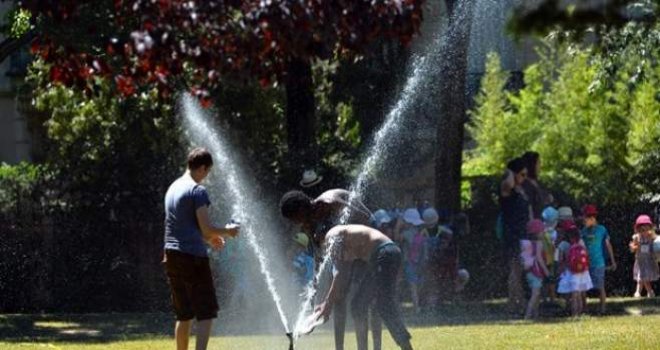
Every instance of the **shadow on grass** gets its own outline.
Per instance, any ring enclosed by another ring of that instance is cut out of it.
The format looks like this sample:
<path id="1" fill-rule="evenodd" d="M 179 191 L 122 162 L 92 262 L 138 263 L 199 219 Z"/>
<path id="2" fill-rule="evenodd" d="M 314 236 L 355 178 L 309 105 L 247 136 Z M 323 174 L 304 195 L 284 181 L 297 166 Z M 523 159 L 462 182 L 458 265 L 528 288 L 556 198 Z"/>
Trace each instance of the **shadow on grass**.
<path id="1" fill-rule="evenodd" d="M 108 314 L 36 314 L 0 315 L 0 340 L 7 342 L 80 342 L 84 343 L 93 342 L 107 342 L 136 339 L 147 337 L 163 337 L 172 335 L 174 323 L 171 315 L 163 313 L 135 314 Z"/>
<path id="2" fill-rule="evenodd" d="M 38 315 L 40 314 L 0 315 L 0 340 L 7 342 L 52 342 L 99 343 L 165 337 L 172 337 L 174 322 L 172 315 L 168 313 L 120 314 L 108 313 L 106 314 L 68 314 L 64 315 L 52 314 Z M 522 317 L 508 313 L 506 303 L 503 299 L 478 302 L 455 302 L 442 304 L 437 311 L 415 315 L 409 306 L 403 306 L 407 325 L 412 328 L 482 324 L 516 324 Z M 647 314 L 660 314 L 660 298 L 653 299 L 608 299 L 608 316 L 642 315 Z M 570 320 L 561 308 L 545 306 L 541 310 L 542 318 L 537 322 L 546 323 L 558 323 Z M 223 335 L 243 335 L 270 334 L 257 330 L 235 329 L 221 327 Z M 595 300 L 591 300 L 590 309 L 596 309 Z"/>

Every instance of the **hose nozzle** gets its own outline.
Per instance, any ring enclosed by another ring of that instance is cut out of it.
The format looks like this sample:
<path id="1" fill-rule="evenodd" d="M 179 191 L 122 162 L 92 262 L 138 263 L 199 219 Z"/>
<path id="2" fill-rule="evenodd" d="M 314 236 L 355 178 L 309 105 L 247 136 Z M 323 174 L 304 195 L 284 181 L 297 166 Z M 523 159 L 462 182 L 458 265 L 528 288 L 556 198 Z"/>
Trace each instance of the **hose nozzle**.
<path id="1" fill-rule="evenodd" d="M 289 350 L 294 350 L 294 343 L 293 334 L 290 332 L 289 332 L 285 334 L 289 339 Z"/>

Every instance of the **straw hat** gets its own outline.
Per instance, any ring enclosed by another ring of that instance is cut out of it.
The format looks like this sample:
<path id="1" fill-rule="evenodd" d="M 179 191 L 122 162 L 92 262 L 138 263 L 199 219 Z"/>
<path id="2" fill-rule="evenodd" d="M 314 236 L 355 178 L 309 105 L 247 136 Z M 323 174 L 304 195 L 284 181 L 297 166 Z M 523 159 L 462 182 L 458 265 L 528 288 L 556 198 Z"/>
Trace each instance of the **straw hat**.
<path id="1" fill-rule="evenodd" d="M 313 170 L 305 170 L 303 174 L 303 176 L 300 182 L 300 186 L 304 187 L 305 188 L 311 187 L 321 182 L 323 178 L 322 176 L 318 176 L 316 172 Z"/>

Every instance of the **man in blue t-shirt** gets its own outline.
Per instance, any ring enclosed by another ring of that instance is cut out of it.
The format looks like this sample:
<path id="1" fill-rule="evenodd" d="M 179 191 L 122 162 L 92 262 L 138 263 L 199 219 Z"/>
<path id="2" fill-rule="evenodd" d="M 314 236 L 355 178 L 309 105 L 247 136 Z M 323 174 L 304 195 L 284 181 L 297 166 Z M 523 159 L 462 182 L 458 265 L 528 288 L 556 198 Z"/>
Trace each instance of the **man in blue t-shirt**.
<path id="1" fill-rule="evenodd" d="M 187 349 L 190 331 L 193 317 L 198 319 L 196 349 L 206 349 L 213 319 L 217 317 L 218 306 L 207 254 L 207 244 L 214 249 L 221 249 L 225 242 L 223 237 L 236 237 L 238 233 L 238 226 L 222 228 L 215 227 L 210 222 L 208 211 L 210 203 L 206 189 L 199 183 L 209 175 L 213 162 L 210 153 L 202 148 L 194 148 L 188 156 L 186 173 L 173 182 L 168 189 L 164 199 L 165 213 L 164 264 L 170 287 L 173 305 L 176 316 L 175 337 L 178 350 Z"/>
<path id="2" fill-rule="evenodd" d="M 600 313 L 605 313 L 606 294 L 604 281 L 605 277 L 606 261 L 604 250 L 607 250 L 611 264 L 610 269 L 615 270 L 617 265 L 615 259 L 612 246 L 609 239 L 609 234 L 606 228 L 597 222 L 597 208 L 593 205 L 586 205 L 583 209 L 584 223 L 585 225 L 581 232 L 581 236 L 587 248 L 589 256 L 589 270 L 594 289 L 598 289 L 600 296 Z"/>

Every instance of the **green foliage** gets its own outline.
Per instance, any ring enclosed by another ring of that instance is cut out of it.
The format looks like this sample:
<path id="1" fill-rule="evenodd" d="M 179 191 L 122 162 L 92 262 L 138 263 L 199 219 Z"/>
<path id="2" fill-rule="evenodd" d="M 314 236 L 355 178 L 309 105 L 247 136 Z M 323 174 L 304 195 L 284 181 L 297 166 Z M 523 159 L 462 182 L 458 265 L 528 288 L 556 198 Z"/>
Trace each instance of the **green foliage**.
<path id="1" fill-rule="evenodd" d="M 648 47 L 648 41 L 659 40 L 657 28 L 645 41 L 643 35 L 633 36 L 628 28 L 610 35 L 611 43 L 617 43 L 616 36 L 620 35 L 627 45 L 611 46 L 597 50 L 573 45 L 549 45 L 539 51 L 541 60 L 525 70 L 525 87 L 517 92 L 503 92 L 506 77 L 494 56 L 490 58 L 469 129 L 477 144 L 475 149 L 466 152 L 465 172 L 470 175 L 496 174 L 502 171 L 507 161 L 527 150 L 535 150 L 540 153 L 543 163 L 542 179 L 552 187 L 563 190 L 578 200 L 597 200 L 603 202 L 615 202 L 638 199 L 642 193 L 660 193 L 660 187 L 651 188 L 640 175 L 653 165 L 645 159 L 660 151 L 660 72 L 657 58 L 660 53 L 658 46 Z"/>
<path id="2" fill-rule="evenodd" d="M 26 81 L 35 87 L 33 103 L 35 108 L 40 111 L 48 112 L 49 116 L 46 125 L 49 138 L 61 156 L 69 156 L 77 162 L 81 160 L 99 161 L 125 142 L 127 135 L 136 130 L 136 123 L 150 130 L 140 137 L 146 147 L 153 151 L 162 146 L 167 148 L 167 139 L 178 139 L 178 130 L 173 119 L 172 107 L 168 104 L 159 102 L 153 89 L 151 94 L 145 92 L 127 100 L 117 99 L 111 90 L 111 83 L 108 79 L 97 78 L 90 82 L 88 88 L 97 92 L 93 97 L 87 96 L 81 89 L 69 88 L 57 83 L 50 83 L 48 77 L 51 67 L 38 58 L 30 67 Z"/>
<path id="3" fill-rule="evenodd" d="M 504 90 L 507 80 L 507 75 L 501 68 L 499 57 L 494 54 L 490 54 L 487 61 L 486 74 L 483 80 L 481 90 L 476 99 L 477 108 L 470 112 L 473 121 L 466 127 L 479 145 L 488 145 L 488 147 L 478 147 L 466 155 L 465 175 L 469 176 L 473 175 L 492 174 L 499 172 L 507 161 L 518 155 L 522 154 L 538 137 L 538 130 L 540 126 L 540 112 L 538 108 L 539 100 L 533 93 L 539 90 L 542 84 L 539 80 L 540 76 L 537 65 L 530 67 L 527 72 L 530 79 L 529 92 L 516 96 Z M 529 114 L 538 118 L 528 118 Z"/>
<path id="4" fill-rule="evenodd" d="M 593 28 L 616 29 L 632 24 L 638 24 L 644 26 L 653 27 L 660 16 L 660 6 L 657 0 L 611 0 L 598 2 L 583 0 L 574 1 L 540 0 L 531 5 L 527 2 L 519 3 L 515 8 L 507 26 L 508 30 L 519 36 L 530 33 L 541 35 L 545 35 L 554 30 L 570 31 L 572 37 L 578 38 L 588 33 L 593 33 Z"/>
<path id="5" fill-rule="evenodd" d="M 7 20 L 9 24 L 7 27 L 8 33 L 12 38 L 19 38 L 25 34 L 29 31 L 31 27 L 31 23 L 32 15 L 29 11 L 21 8 L 17 8 L 7 12 Z"/>
<path id="6" fill-rule="evenodd" d="M 44 174 L 44 170 L 43 166 L 22 162 L 16 165 L 9 165 L 4 163 L 0 164 L 0 212 L 7 215 L 14 211 L 19 210 L 20 202 L 26 202 L 30 200 L 32 191 L 36 183 L 41 179 Z"/>
<path id="7" fill-rule="evenodd" d="M 337 176 L 346 177 L 356 168 L 357 152 L 361 144 L 361 125 L 355 116 L 352 101 L 341 101 L 336 98 L 336 84 L 332 79 L 337 73 L 340 61 L 336 60 L 328 61 L 318 60 L 313 67 L 314 82 L 316 87 L 315 91 L 316 115 L 319 122 L 317 130 L 317 144 L 322 155 L 324 166 Z"/>

